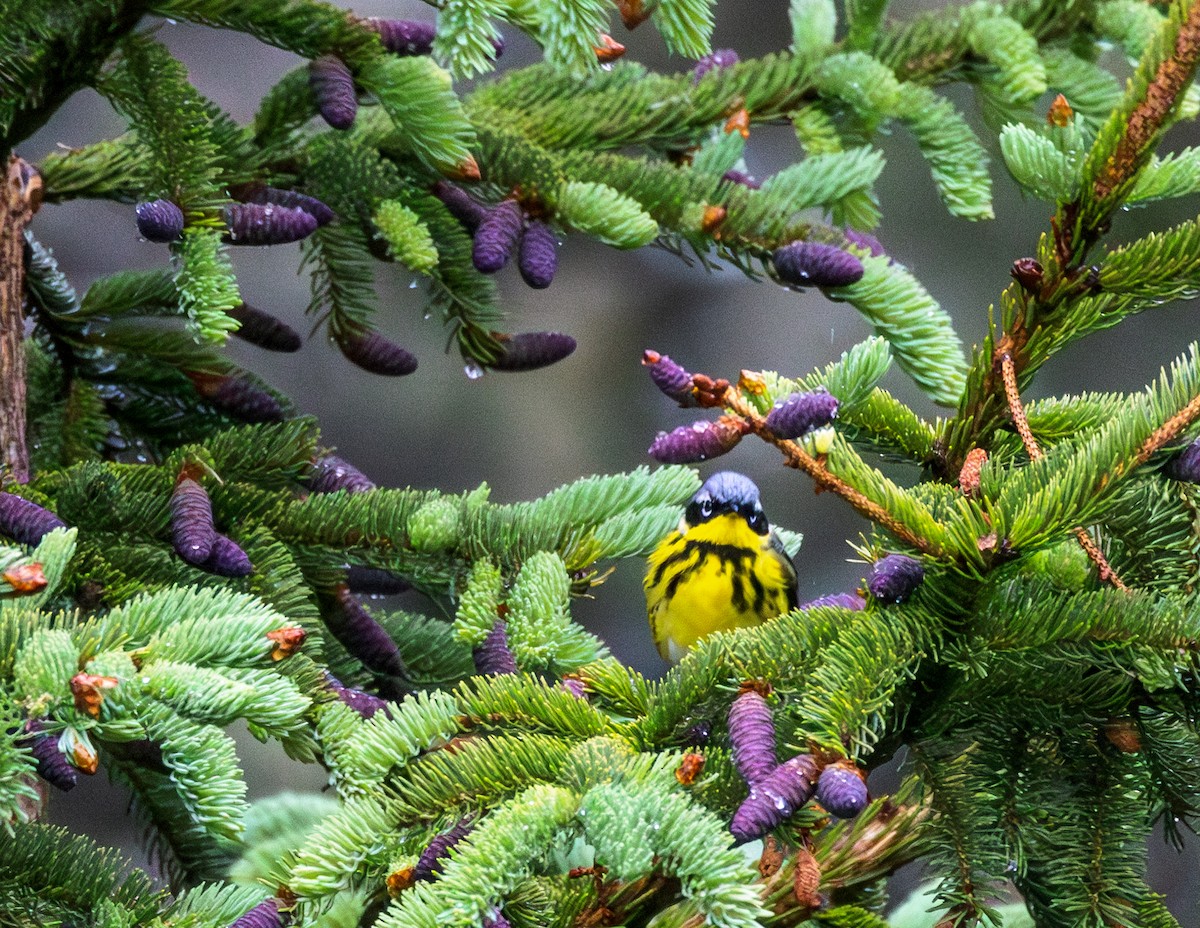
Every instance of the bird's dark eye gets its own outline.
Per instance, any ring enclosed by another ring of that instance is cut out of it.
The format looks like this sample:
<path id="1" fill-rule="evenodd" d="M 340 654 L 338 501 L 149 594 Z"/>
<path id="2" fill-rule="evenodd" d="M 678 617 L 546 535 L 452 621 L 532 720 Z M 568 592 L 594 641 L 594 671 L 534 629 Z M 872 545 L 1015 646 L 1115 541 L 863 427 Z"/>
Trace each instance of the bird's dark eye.
<path id="1" fill-rule="evenodd" d="M 758 511 L 751 514 L 747 521 L 749 526 L 756 534 L 766 534 L 768 527 L 767 519 L 762 511 Z"/>

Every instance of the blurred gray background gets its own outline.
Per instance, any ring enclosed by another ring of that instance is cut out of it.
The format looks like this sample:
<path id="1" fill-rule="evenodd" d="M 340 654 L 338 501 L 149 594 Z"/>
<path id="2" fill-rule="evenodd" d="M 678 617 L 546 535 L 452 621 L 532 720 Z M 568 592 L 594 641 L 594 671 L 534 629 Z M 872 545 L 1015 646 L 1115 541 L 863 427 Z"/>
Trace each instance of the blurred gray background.
<path id="1" fill-rule="evenodd" d="M 313 338 L 298 355 L 272 355 L 231 339 L 230 352 L 321 420 L 323 440 L 381 484 L 461 491 L 487 481 L 499 503 L 533 498 L 582 475 L 626 470 L 648 462 L 646 448 L 656 433 L 693 420 L 654 390 L 638 361 L 645 347 L 667 353 L 693 371 L 734 378 L 741 367 L 799 374 L 828 363 L 870 332 L 850 306 L 748 280 L 733 268 L 709 274 L 657 249 L 621 253 L 574 235 L 562 244 L 559 274 L 550 290 L 530 291 L 511 268 L 498 275 L 510 331 L 559 330 L 575 336 L 580 346 L 571 358 L 542 371 L 467 379 L 457 351 L 446 354 L 447 332 L 437 320 L 422 320 L 424 293 L 402 268 L 379 265 L 380 328 L 420 356 L 419 371 L 399 380 L 372 376 L 351 365 L 324 338 Z M 1006 285 L 1012 260 L 1032 254 L 1052 210 L 1022 197 L 995 158 L 995 222 L 973 224 L 947 215 L 911 138 L 901 129 L 881 140 L 889 163 L 878 186 L 885 220 L 877 233 L 895 259 L 909 266 L 953 316 L 967 346 L 984 334 L 987 308 Z M 837 497 L 815 495 L 806 477 L 783 467 L 775 449 L 752 439 L 702 471 L 737 468 L 758 482 L 771 521 L 805 533 L 798 558 L 801 600 L 854 586 L 863 574 L 849 547 L 866 525 Z M 1190 304 L 1163 307 L 1073 347 L 1042 372 L 1031 396 L 1140 388 L 1198 335 Z M 95 278 L 121 268 L 162 266 L 168 249 L 138 239 L 131 207 L 109 203 L 73 203 L 42 209 L 33 226 L 81 292 Z M 301 60 L 239 34 L 165 22 L 157 34 L 185 62 L 197 87 L 241 121 L 250 121 L 264 90 Z M 646 627 L 639 563 L 626 562 L 575 614 L 609 642 L 616 655 L 652 677 L 664 671 Z M 244 299 L 307 331 L 308 278 L 297 276 L 298 246 L 233 250 Z M 67 796 L 53 796 L 51 818 L 87 832 L 103 843 L 123 844 L 142 859 L 125 814 L 126 797 L 95 776 Z M 751 58 L 786 46 L 790 40 L 786 0 L 750 3 L 726 0 L 718 5 L 716 44 Z M 19 153 L 36 161 L 59 145 L 77 146 L 120 133 L 121 122 L 94 92 L 79 92 Z M 277 749 L 242 738 L 252 799 L 285 788 L 320 789 L 320 771 L 287 762 Z M 1198 925 L 1195 844 L 1181 857 L 1157 841 L 1152 885 L 1166 894 L 1183 925 Z M 799 151 L 789 127 L 755 127 L 747 151 L 748 168 L 761 179 L 795 160 Z M 1122 241 L 1196 217 L 1196 202 L 1187 198 L 1120 216 L 1110 240 Z M 629 34 L 614 16 L 614 36 L 629 47 L 628 56 L 659 70 L 685 70 L 691 63 L 670 58 L 650 25 Z M 421 2 L 342 3 L 362 15 L 431 20 L 434 11 Z M 507 27 L 502 71 L 538 60 L 537 49 L 524 36 Z M 897 372 L 885 385 L 927 418 L 942 414 Z M 935 3 L 894 2 L 891 15 L 900 18 Z M 975 119 L 971 93 L 955 88 L 949 95 Z M 1176 128 L 1169 142 L 1184 145 L 1191 126 Z"/>

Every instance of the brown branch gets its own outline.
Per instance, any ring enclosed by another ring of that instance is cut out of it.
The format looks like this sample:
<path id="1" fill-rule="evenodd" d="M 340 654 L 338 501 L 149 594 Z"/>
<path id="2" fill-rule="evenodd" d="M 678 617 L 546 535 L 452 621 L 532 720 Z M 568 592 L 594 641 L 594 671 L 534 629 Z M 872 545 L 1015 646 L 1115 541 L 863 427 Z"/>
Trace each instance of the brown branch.
<path id="1" fill-rule="evenodd" d="M 728 387 L 722 400 L 723 404 L 743 418 L 753 432 L 765 441 L 776 446 L 783 454 L 787 465 L 803 471 L 811 477 L 820 489 L 831 491 L 844 499 L 861 514 L 923 552 L 937 556 L 943 553 L 939 545 L 912 532 L 910 528 L 877 503 L 830 472 L 821 461 L 809 454 L 794 441 L 779 438 L 766 427 L 766 420 L 746 401 L 739 395 L 735 387 Z"/>
<path id="2" fill-rule="evenodd" d="M 40 203 L 42 186 L 40 176 L 31 166 L 13 155 L 7 165 L 3 193 L 0 197 L 0 467 L 21 484 L 29 480 L 29 460 L 26 442 L 26 369 L 24 351 L 24 230 Z"/>
<path id="3" fill-rule="evenodd" d="M 1036 461 L 1043 459 L 1044 455 L 1031 431 L 1020 397 L 1015 367 L 1011 354 L 1005 352 L 1000 355 L 1000 366 L 1004 389 L 1014 423 L 1031 460 Z M 1111 582 L 1114 587 L 1123 591 L 1129 589 L 1111 567 L 1102 553 L 1085 529 L 1077 526 L 1073 531 L 1080 545 L 1088 556 L 1097 566 L 1101 580 Z"/>
<path id="4" fill-rule="evenodd" d="M 1200 395 L 1197 395 L 1181 410 L 1169 419 L 1161 426 L 1142 444 L 1129 469 L 1142 465 L 1156 452 L 1179 435 L 1179 434 L 1200 416 Z"/>

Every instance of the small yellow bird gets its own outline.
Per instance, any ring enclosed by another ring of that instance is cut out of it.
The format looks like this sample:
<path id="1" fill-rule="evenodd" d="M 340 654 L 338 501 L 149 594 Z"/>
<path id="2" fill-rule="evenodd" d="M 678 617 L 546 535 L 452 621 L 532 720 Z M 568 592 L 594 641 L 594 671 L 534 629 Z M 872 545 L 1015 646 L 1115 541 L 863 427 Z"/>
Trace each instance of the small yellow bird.
<path id="1" fill-rule="evenodd" d="M 717 631 L 757 625 L 797 606 L 797 573 L 778 536 L 771 531 L 761 505 L 758 487 L 742 474 L 721 471 L 708 478 L 689 503 L 677 530 L 668 535 L 650 556 L 644 583 L 649 620 L 655 643 L 663 658 L 675 664 L 698 639 Z"/>

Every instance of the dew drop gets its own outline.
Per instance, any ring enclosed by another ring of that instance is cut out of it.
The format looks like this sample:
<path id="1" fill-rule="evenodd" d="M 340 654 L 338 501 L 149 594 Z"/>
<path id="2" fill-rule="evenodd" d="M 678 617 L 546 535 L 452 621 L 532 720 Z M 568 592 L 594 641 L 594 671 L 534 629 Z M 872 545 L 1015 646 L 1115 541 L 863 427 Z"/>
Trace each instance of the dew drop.
<path id="1" fill-rule="evenodd" d="M 418 282 L 415 278 L 408 284 L 408 289 L 412 290 L 418 288 Z"/>
<path id="2" fill-rule="evenodd" d="M 469 361 L 464 368 L 464 372 L 468 379 L 473 380 L 478 380 L 484 376 L 484 370 L 476 361 Z"/>

